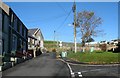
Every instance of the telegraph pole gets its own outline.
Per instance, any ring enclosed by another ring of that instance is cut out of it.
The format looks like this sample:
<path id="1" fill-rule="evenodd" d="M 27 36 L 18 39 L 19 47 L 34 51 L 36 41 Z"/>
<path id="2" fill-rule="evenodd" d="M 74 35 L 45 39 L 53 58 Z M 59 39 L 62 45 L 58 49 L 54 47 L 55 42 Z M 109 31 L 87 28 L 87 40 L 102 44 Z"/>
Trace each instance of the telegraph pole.
<path id="1" fill-rule="evenodd" d="M 54 29 L 54 40 L 53 45 L 54 43 L 53 47 L 54 49 L 55 43 L 55 33 L 56 31 Z"/>
<path id="2" fill-rule="evenodd" d="M 55 35 L 56 31 L 54 29 L 54 43 L 55 41 Z"/>
<path id="3" fill-rule="evenodd" d="M 74 3 L 72 8 L 74 15 L 74 40 L 75 50 L 75 54 L 77 52 L 77 48 L 76 35 L 76 5 L 75 0 L 74 1 Z"/>
<path id="4" fill-rule="evenodd" d="M 56 31 L 54 29 L 54 42 L 55 46 L 59 47 L 58 46 L 58 43 Z"/>

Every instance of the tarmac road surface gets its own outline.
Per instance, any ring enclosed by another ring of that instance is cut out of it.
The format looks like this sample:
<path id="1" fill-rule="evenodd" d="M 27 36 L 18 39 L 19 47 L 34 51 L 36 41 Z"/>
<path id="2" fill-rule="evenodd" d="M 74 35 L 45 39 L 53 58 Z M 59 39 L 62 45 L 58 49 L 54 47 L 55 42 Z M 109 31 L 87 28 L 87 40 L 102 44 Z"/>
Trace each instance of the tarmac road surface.
<path id="1" fill-rule="evenodd" d="M 52 76 L 50 77 L 56 76 L 54 77 L 59 76 L 63 76 L 70 77 L 70 72 L 68 66 L 63 62 L 58 59 L 54 58 L 53 53 L 45 53 L 37 57 L 27 61 L 18 65 L 16 65 L 16 66 L 4 71 L 3 72 L 2 74 L 3 78 L 5 77 L 3 76 L 10 76 L 8 77 L 15 76 L 39 76 L 37 77 L 42 76 L 50 76 L 48 77 Z"/>

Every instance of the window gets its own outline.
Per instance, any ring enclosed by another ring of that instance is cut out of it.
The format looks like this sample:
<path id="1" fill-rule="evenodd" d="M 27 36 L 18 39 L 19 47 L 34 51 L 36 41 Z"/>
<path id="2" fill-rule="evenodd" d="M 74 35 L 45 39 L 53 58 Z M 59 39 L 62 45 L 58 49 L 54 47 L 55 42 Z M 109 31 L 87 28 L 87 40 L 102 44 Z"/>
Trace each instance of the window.
<path id="1" fill-rule="evenodd" d="M 19 39 L 19 43 L 20 41 L 19 46 L 20 46 L 19 51 L 22 51 L 23 46 L 22 43 L 22 39 Z"/>
<path id="2" fill-rule="evenodd" d="M 12 37 L 12 51 L 16 51 L 17 49 L 17 38 L 15 34 L 13 34 Z"/>
<path id="3" fill-rule="evenodd" d="M 30 47 L 32 47 L 32 38 L 30 38 Z"/>
<path id="4" fill-rule="evenodd" d="M 26 50 L 26 43 L 24 41 L 23 46 L 23 50 L 27 51 Z"/>
<path id="5" fill-rule="evenodd" d="M 26 39 L 26 29 L 24 27 L 24 36 Z"/>
<path id="6" fill-rule="evenodd" d="M 28 36 L 28 42 L 30 42 L 30 38 Z"/>
<path id="7" fill-rule="evenodd" d="M 0 22 L 1 20 L 0 27 L 0 31 L 2 31 L 2 14 L 0 14 Z"/>
<path id="8" fill-rule="evenodd" d="M 17 24 L 17 31 L 20 32 L 20 23 L 18 19 Z"/>
<path id="9" fill-rule="evenodd" d="M 5 20 L 4 22 L 5 16 L 6 15 L 2 14 L 2 30 L 4 33 L 4 24 Z"/>
<path id="10" fill-rule="evenodd" d="M 22 24 L 20 24 L 20 33 L 22 36 Z"/>
<path id="11" fill-rule="evenodd" d="M 2 49 L 4 53 L 4 40 L 2 40 Z"/>
<path id="12" fill-rule="evenodd" d="M 11 20 L 10 18 L 11 22 L 11 25 L 13 25 L 13 13 L 11 13 Z"/>
<path id="13" fill-rule="evenodd" d="M 22 31 L 22 36 L 24 36 L 24 26 L 23 24 Z"/>
<path id="14" fill-rule="evenodd" d="M 18 17 L 14 16 L 14 21 L 13 26 L 16 31 L 17 29 L 17 18 Z"/>
<path id="15" fill-rule="evenodd" d="M 2 53 L 4 53 L 4 40 L 2 38 Z"/>

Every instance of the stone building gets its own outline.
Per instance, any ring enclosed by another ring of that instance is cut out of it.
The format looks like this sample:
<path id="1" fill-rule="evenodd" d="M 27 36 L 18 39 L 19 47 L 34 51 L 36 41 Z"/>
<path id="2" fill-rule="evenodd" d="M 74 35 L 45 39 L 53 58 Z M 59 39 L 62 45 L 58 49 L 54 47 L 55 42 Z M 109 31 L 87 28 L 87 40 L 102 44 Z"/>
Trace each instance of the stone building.
<path id="1" fill-rule="evenodd" d="M 18 17 L 14 12 L 9 6 L 2 2 L 0 2 L 0 52 L 3 57 L 3 62 L 10 62 L 14 60 L 12 58 L 14 57 L 16 61 L 16 62 L 21 59 L 23 59 L 24 53 L 27 52 L 28 48 L 28 30 L 21 20 Z"/>

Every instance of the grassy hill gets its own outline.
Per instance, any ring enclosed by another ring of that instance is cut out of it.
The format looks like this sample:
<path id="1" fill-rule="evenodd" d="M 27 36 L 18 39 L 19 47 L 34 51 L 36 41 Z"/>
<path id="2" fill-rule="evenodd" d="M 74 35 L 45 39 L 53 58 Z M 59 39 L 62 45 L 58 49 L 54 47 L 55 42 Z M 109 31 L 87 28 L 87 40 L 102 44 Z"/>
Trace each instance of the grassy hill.
<path id="1" fill-rule="evenodd" d="M 73 50 L 74 46 L 74 43 L 66 42 L 62 42 L 63 46 L 61 49 L 59 46 L 59 42 L 55 41 L 44 41 L 44 47 L 49 51 L 53 51 L 51 50 L 56 49 L 58 51 L 71 50 L 71 47 Z M 80 44 L 76 44 L 78 45 L 79 48 L 80 46 Z"/>

